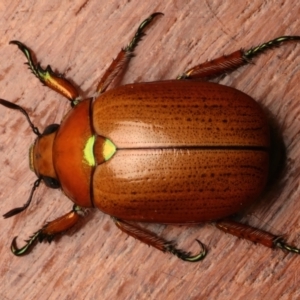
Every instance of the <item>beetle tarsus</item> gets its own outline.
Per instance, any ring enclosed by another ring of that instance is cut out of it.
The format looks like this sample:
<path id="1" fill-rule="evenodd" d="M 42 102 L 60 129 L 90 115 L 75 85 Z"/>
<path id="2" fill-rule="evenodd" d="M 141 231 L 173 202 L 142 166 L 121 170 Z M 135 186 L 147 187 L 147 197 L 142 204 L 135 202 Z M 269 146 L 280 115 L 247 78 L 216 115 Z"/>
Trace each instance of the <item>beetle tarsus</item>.
<path id="1" fill-rule="evenodd" d="M 276 47 L 278 47 L 283 43 L 287 42 L 300 40 L 300 36 L 280 36 L 280 37 L 259 45 L 248 50 L 244 52 L 244 58 L 247 62 L 251 61 L 254 57 L 263 53 L 268 50 L 270 50 Z"/>
<path id="2" fill-rule="evenodd" d="M 141 40 L 144 35 L 145 35 L 144 30 L 152 21 L 156 16 L 160 15 L 164 15 L 164 14 L 160 12 L 156 12 L 156 13 L 151 14 L 148 18 L 143 21 L 138 28 L 135 35 L 131 41 L 128 45 L 124 50 L 127 52 L 132 53 L 138 44 Z"/>
<path id="3" fill-rule="evenodd" d="M 54 235 L 45 234 L 44 231 L 48 224 L 46 224 L 43 228 L 39 230 L 35 233 L 27 240 L 25 241 L 26 243 L 22 248 L 18 248 L 16 244 L 16 241 L 17 237 L 14 237 L 11 244 L 11 250 L 13 254 L 17 256 L 21 256 L 26 254 L 30 252 L 30 251 L 36 243 L 37 242 L 43 242 L 45 239 L 50 244 L 54 237 Z"/>
<path id="4" fill-rule="evenodd" d="M 26 244 L 22 248 L 18 248 L 16 244 L 16 241 L 17 237 L 14 237 L 11 244 L 11 250 L 13 254 L 17 256 L 21 256 L 27 254 L 36 243 L 38 241 L 40 241 L 41 229 L 34 234 L 34 235 L 29 238 L 29 240 L 26 240 Z"/>
<path id="5" fill-rule="evenodd" d="M 287 244 L 282 240 L 278 240 L 275 244 L 275 247 L 280 248 L 280 249 L 285 250 L 289 252 L 300 254 L 300 249 L 295 247 L 293 247 Z"/>
<path id="6" fill-rule="evenodd" d="M 174 245 L 170 244 L 166 247 L 166 251 L 167 251 L 171 253 L 181 259 L 185 261 L 192 262 L 197 262 L 204 259 L 207 253 L 206 249 L 203 243 L 197 239 L 196 240 L 199 245 L 200 245 L 201 249 L 201 251 L 197 254 L 192 256 L 190 252 L 186 252 L 182 250 L 176 248 Z"/>
<path id="7" fill-rule="evenodd" d="M 40 64 L 39 63 L 35 64 L 33 59 L 32 54 L 29 48 L 19 41 L 15 40 L 13 40 L 8 43 L 10 44 L 14 44 L 18 46 L 18 47 L 23 53 L 26 56 L 27 60 L 26 64 L 28 65 L 31 72 L 44 84 L 45 84 L 45 79 L 48 75 L 49 76 L 54 73 L 49 65 L 48 65 L 46 69 L 41 68 Z M 62 77 L 62 75 L 60 74 L 56 74 L 57 76 Z"/>

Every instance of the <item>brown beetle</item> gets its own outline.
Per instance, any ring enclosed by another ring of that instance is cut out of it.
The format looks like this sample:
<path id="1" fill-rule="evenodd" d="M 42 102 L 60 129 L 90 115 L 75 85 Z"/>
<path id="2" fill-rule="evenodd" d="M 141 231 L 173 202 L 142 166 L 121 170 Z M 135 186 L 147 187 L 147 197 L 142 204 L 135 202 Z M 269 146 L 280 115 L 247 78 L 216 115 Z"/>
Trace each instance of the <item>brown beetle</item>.
<path id="1" fill-rule="evenodd" d="M 232 71 L 250 62 L 254 57 L 287 41 L 300 40 L 300 36 L 283 36 L 245 51 L 241 50 L 206 63 L 198 65 L 185 72 L 175 80 L 145 83 L 130 84 L 106 91 L 109 85 L 124 68 L 130 59 L 147 26 L 159 13 L 154 13 L 141 24 L 129 45 L 120 52 L 99 82 L 96 97 L 82 100 L 76 88 L 63 76 L 52 71 L 49 65 L 45 70 L 35 63 L 30 50 L 19 41 L 12 41 L 27 57 L 29 68 L 41 82 L 69 99 L 74 107 L 67 115 L 60 126 L 56 124 L 49 125 L 42 134 L 33 126 L 24 108 L 0 98 L 0 104 L 21 111 L 27 118 L 33 130 L 38 136 L 30 151 L 30 166 L 38 178 L 34 184 L 28 202 L 22 207 L 11 210 L 3 216 L 10 217 L 27 208 L 35 191 L 42 179 L 48 187 L 59 188 L 75 203 L 73 210 L 60 218 L 48 223 L 33 235 L 24 247 L 17 249 L 15 237 L 11 247 L 13 254 L 20 255 L 26 253 L 36 240 L 52 240 L 55 235 L 64 231 L 76 224 L 84 207 L 96 207 L 111 216 L 118 227 L 132 236 L 162 251 L 168 251 L 187 261 L 199 261 L 207 255 L 204 245 L 197 240 L 202 249 L 199 254 L 194 255 L 176 248 L 175 244 L 159 237 L 153 233 L 138 226 L 133 222 L 176 223 L 187 223 L 214 222 L 219 229 L 232 234 L 269 247 L 278 247 L 298 254 L 300 249 L 288 246 L 281 237 L 226 219 L 255 201 L 265 189 L 269 174 L 271 140 L 269 122 L 264 112 L 252 98 L 236 89 L 204 81 Z"/>

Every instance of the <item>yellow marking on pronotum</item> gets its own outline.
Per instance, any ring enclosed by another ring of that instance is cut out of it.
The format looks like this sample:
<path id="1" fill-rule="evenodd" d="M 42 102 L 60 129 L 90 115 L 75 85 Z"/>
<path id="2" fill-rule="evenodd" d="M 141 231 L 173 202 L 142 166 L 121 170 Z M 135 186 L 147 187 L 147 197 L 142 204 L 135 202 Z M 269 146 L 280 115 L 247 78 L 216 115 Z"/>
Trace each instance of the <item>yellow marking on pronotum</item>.
<path id="1" fill-rule="evenodd" d="M 83 151 L 83 154 L 85 162 L 90 166 L 95 166 L 96 164 L 95 160 L 94 153 L 95 136 L 93 134 L 87 141 Z M 105 161 L 107 161 L 113 156 L 116 151 L 116 147 L 113 143 L 113 142 L 106 138 L 103 145 L 103 157 Z"/>
<path id="2" fill-rule="evenodd" d="M 95 162 L 94 151 L 93 152 L 95 140 L 95 136 L 94 135 L 90 137 L 89 138 L 87 141 L 83 151 L 84 160 L 86 161 L 89 166 L 95 166 Z"/>

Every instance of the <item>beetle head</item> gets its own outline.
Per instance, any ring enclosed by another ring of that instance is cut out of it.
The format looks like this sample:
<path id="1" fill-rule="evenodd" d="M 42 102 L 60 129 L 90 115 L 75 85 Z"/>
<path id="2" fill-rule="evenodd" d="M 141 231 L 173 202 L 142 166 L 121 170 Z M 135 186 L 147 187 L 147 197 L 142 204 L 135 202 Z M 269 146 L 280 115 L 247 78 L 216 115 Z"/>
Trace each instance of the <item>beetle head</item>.
<path id="1" fill-rule="evenodd" d="M 34 171 L 38 178 L 34 183 L 28 200 L 22 207 L 15 208 L 3 215 L 5 219 L 6 218 L 13 216 L 21 212 L 26 209 L 29 205 L 32 199 L 34 192 L 39 185 L 42 179 L 46 185 L 51 188 L 60 188 L 60 184 L 58 180 L 53 167 L 52 158 L 52 146 L 54 138 L 59 127 L 59 124 L 52 124 L 46 127 L 43 133 L 41 134 L 38 129 L 31 121 L 25 109 L 20 106 L 10 102 L 6 100 L 0 99 L 0 104 L 11 109 L 19 110 L 20 112 L 24 114 L 31 128 L 37 137 L 34 143 L 30 148 L 29 154 L 30 168 L 33 172 Z"/>

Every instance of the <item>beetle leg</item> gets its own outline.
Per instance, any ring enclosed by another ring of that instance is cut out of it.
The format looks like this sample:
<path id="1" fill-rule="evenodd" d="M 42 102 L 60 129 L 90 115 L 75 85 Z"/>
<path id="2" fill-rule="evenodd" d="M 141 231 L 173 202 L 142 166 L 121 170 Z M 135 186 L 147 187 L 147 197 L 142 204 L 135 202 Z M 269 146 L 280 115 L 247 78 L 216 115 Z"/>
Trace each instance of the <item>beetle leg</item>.
<path id="1" fill-rule="evenodd" d="M 250 226 L 233 221 L 229 220 L 222 220 L 217 222 L 216 223 L 216 227 L 225 232 L 236 236 L 240 238 L 246 239 L 254 243 L 258 243 L 270 248 L 280 248 L 291 252 L 300 254 L 300 249 L 286 244 L 284 240 L 281 236 L 277 236 L 263 230 L 258 229 Z"/>
<path id="2" fill-rule="evenodd" d="M 73 102 L 80 100 L 79 94 L 77 90 L 71 82 L 64 78 L 62 74 L 56 73 L 53 71 L 49 65 L 44 70 L 39 63 L 35 63 L 33 59 L 32 51 L 22 43 L 18 41 L 14 40 L 9 43 L 14 44 L 18 46 L 19 49 L 23 52 L 29 62 L 25 63 L 28 64 L 29 68 L 32 72 L 42 83 L 50 88 L 55 91 L 59 93 Z"/>
<path id="3" fill-rule="evenodd" d="M 251 63 L 252 59 L 268 50 L 281 46 L 283 43 L 291 41 L 300 41 L 300 36 L 282 36 L 262 44 L 256 47 L 254 47 L 248 50 L 244 50 L 242 49 L 216 59 L 198 65 L 186 71 L 182 74 L 177 77 L 177 79 L 210 79 L 215 78 L 219 76 L 224 75 L 235 70 L 244 65 Z"/>
<path id="4" fill-rule="evenodd" d="M 121 49 L 121 50 L 117 56 L 112 62 L 104 74 L 99 83 L 96 90 L 97 94 L 103 93 L 114 79 L 124 70 L 129 61 L 133 57 L 133 53 L 136 47 L 141 40 L 144 35 L 145 35 L 144 31 L 146 27 L 150 24 L 155 17 L 159 15 L 163 15 L 163 13 L 158 12 L 152 14 L 140 24 L 132 40 L 126 47 Z"/>
<path id="5" fill-rule="evenodd" d="M 202 260 L 206 255 L 206 250 L 203 244 L 198 240 L 196 240 L 201 247 L 201 251 L 197 254 L 192 256 L 190 252 L 186 252 L 180 249 L 178 249 L 173 241 L 167 241 L 158 236 L 154 233 L 139 226 L 138 225 L 129 223 L 123 220 L 113 218 L 116 225 L 119 229 L 131 236 L 141 241 L 142 242 L 154 247 L 163 252 L 169 252 L 173 254 L 184 261 L 195 262 Z"/>
<path id="6" fill-rule="evenodd" d="M 48 223 L 35 233 L 27 240 L 25 245 L 21 248 L 17 248 L 16 241 L 17 237 L 14 238 L 11 244 L 11 250 L 14 255 L 19 256 L 23 255 L 28 253 L 28 252 L 34 245 L 37 241 L 42 242 L 43 240 L 47 240 L 50 243 L 56 235 L 65 231 L 69 229 L 75 225 L 79 221 L 79 216 L 83 213 L 82 209 L 78 206 L 74 205 L 72 211 Z"/>

